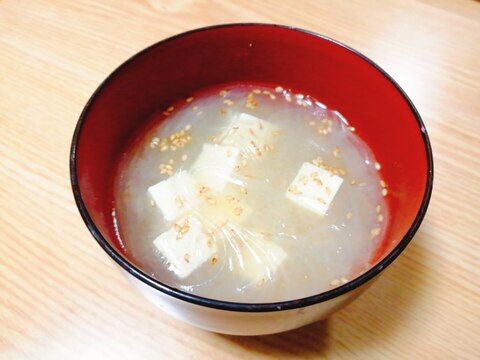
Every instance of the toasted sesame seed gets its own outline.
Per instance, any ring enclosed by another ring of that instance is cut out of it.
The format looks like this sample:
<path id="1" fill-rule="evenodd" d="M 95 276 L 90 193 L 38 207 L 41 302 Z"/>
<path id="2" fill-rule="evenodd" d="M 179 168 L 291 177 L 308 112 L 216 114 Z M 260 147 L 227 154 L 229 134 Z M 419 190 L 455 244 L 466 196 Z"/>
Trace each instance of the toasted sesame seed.
<path id="1" fill-rule="evenodd" d="M 252 128 L 249 128 L 248 130 L 251 135 L 254 136 L 255 134 Z"/>
<path id="2" fill-rule="evenodd" d="M 272 136 L 278 136 L 282 133 L 280 131 L 272 131 Z"/>
<path id="3" fill-rule="evenodd" d="M 214 265 L 218 262 L 218 258 L 217 256 L 213 256 L 210 261 L 212 265 Z"/>
<path id="4" fill-rule="evenodd" d="M 339 147 L 335 147 L 332 152 L 332 154 L 335 156 L 333 157 L 340 158 L 341 158 L 341 149 Z"/>
<path id="5" fill-rule="evenodd" d="M 286 190 L 289 192 L 290 192 L 295 195 L 299 195 L 304 194 L 296 187 L 298 186 L 293 185 L 291 186 Z"/>
<path id="6" fill-rule="evenodd" d="M 167 109 L 168 112 L 172 112 L 174 109 L 174 107 L 172 106 Z"/>
<path id="7" fill-rule="evenodd" d="M 243 208 L 241 207 L 237 207 L 233 209 L 233 213 L 237 216 L 240 216 L 242 214 L 243 210 Z"/>
<path id="8" fill-rule="evenodd" d="M 263 126 L 261 122 L 259 120 L 256 125 L 258 129 L 262 130 L 263 128 Z"/>
<path id="9" fill-rule="evenodd" d="M 228 91 L 226 90 L 221 90 L 219 93 L 219 95 L 223 97 L 227 95 Z"/>
<path id="10" fill-rule="evenodd" d="M 175 205 L 179 208 L 181 208 L 184 204 L 184 202 L 182 198 L 177 197 L 176 199 L 175 197 Z"/>
<path id="11" fill-rule="evenodd" d="M 261 90 L 257 89 L 255 89 L 251 91 L 255 94 L 261 94 Z"/>
<path id="12" fill-rule="evenodd" d="M 385 189 L 386 185 L 385 181 L 381 180 L 380 179 L 380 184 L 383 189 L 384 187 Z"/>
<path id="13" fill-rule="evenodd" d="M 381 195 L 385 197 L 386 195 L 387 197 L 388 191 L 386 188 L 383 188 L 381 193 L 383 194 Z"/>
<path id="14" fill-rule="evenodd" d="M 154 148 L 155 147 L 159 144 L 160 140 L 158 137 L 155 137 L 155 139 L 154 137 L 150 143 L 150 148 Z"/>
<path id="15" fill-rule="evenodd" d="M 242 194 L 247 195 L 248 194 L 248 190 L 246 188 L 242 187 L 240 190 Z"/>
<path id="16" fill-rule="evenodd" d="M 188 103 L 192 102 L 194 98 L 192 97 L 190 97 L 186 99 L 187 104 Z"/>
<path id="17" fill-rule="evenodd" d="M 336 286 L 340 285 L 340 279 L 333 279 L 329 284 L 332 286 Z"/>
<path id="18" fill-rule="evenodd" d="M 370 238 L 372 239 L 376 237 L 380 234 L 381 230 L 380 228 L 375 228 L 371 230 L 370 234 Z"/>
<path id="19" fill-rule="evenodd" d="M 185 262 L 190 263 L 191 256 L 190 258 L 190 256 L 187 252 L 184 256 L 184 258 Z"/>
<path id="20" fill-rule="evenodd" d="M 262 286 L 266 283 L 266 279 L 265 278 L 261 278 L 257 283 L 257 286 Z"/>

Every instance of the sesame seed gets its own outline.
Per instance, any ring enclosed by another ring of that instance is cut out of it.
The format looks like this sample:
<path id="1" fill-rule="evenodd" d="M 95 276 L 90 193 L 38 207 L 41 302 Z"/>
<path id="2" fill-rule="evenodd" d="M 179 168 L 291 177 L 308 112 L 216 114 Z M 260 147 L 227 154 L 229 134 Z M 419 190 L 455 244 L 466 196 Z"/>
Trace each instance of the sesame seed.
<path id="1" fill-rule="evenodd" d="M 261 90 L 257 89 L 254 89 L 252 92 L 255 94 L 261 94 Z"/>
<path id="2" fill-rule="evenodd" d="M 271 100 L 275 100 L 276 98 L 277 97 L 273 94 L 270 94 L 269 97 Z"/>
<path id="3" fill-rule="evenodd" d="M 348 282 L 348 279 L 344 277 L 341 277 L 340 280 L 342 284 L 344 284 Z"/>
<path id="4" fill-rule="evenodd" d="M 272 131 L 272 136 L 278 136 L 282 133 L 280 131 Z"/>
<path id="5" fill-rule="evenodd" d="M 153 138 L 150 144 L 150 148 L 152 148 L 152 149 L 158 145 L 160 141 L 161 140 L 157 137 Z"/>
<path id="6" fill-rule="evenodd" d="M 241 207 L 238 207 L 234 208 L 233 212 L 236 216 L 240 216 L 242 214 L 243 210 Z"/>
<path id="7" fill-rule="evenodd" d="M 228 91 L 226 90 L 221 90 L 219 93 L 219 95 L 223 97 L 227 95 Z"/>
<path id="8" fill-rule="evenodd" d="M 254 136 L 255 134 L 252 128 L 249 128 L 248 130 L 251 135 Z"/>
<path id="9" fill-rule="evenodd" d="M 355 132 L 356 129 L 354 128 L 356 127 L 350 126 L 348 128 L 351 132 Z"/>
<path id="10" fill-rule="evenodd" d="M 374 166 L 376 170 L 380 170 L 381 169 L 381 165 L 377 162 L 375 162 Z"/>
<path id="11" fill-rule="evenodd" d="M 183 161 L 186 161 L 188 157 L 187 154 L 183 154 L 181 157 L 182 162 Z"/>
<path id="12" fill-rule="evenodd" d="M 167 109 L 168 112 L 172 112 L 174 109 L 174 107 L 172 106 Z"/>
<path id="13" fill-rule="evenodd" d="M 184 256 L 184 258 L 185 262 L 190 263 L 191 256 L 190 258 L 190 256 L 187 252 Z"/>
<path id="14" fill-rule="evenodd" d="M 258 129 L 262 130 L 263 128 L 263 126 L 261 122 L 259 122 L 261 121 L 257 122 L 257 124 L 256 124 Z"/>
<path id="15" fill-rule="evenodd" d="M 353 215 L 352 212 L 348 212 L 346 215 L 347 220 L 348 219 L 351 219 Z"/>
<path id="16" fill-rule="evenodd" d="M 192 97 L 190 97 L 186 99 L 187 104 L 188 103 L 192 102 L 194 98 Z"/>
<path id="17" fill-rule="evenodd" d="M 379 213 L 380 213 L 381 209 L 381 207 L 382 206 L 378 205 L 376 207 L 376 212 Z"/>
<path id="18" fill-rule="evenodd" d="M 257 283 L 257 286 L 262 286 L 266 283 L 266 279 L 265 278 L 261 278 Z"/>
<path id="19" fill-rule="evenodd" d="M 231 106 L 234 105 L 234 101 L 233 101 L 229 99 L 225 99 L 224 101 L 223 99 L 223 103 L 227 105 L 227 106 Z"/>
<path id="20" fill-rule="evenodd" d="M 191 108 L 195 111 L 198 110 L 199 107 L 197 106 L 193 106 L 193 108 Z"/>
<path id="21" fill-rule="evenodd" d="M 150 199 L 150 204 L 153 208 L 155 205 L 155 201 L 152 199 Z"/>
<path id="22" fill-rule="evenodd" d="M 168 163 L 170 164 L 174 164 L 174 159 L 169 159 Z"/>
<path id="23" fill-rule="evenodd" d="M 329 284 L 332 286 L 336 286 L 340 285 L 340 279 L 333 279 Z"/>
<path id="24" fill-rule="evenodd" d="M 193 127 L 189 124 L 185 126 L 185 131 L 188 131 Z"/>
<path id="25" fill-rule="evenodd" d="M 218 258 L 217 256 L 213 256 L 210 261 L 212 265 L 214 265 L 218 262 Z"/>
<path id="26" fill-rule="evenodd" d="M 247 165 L 247 160 L 245 159 L 244 158 L 241 162 L 242 167 L 246 167 Z"/>
<path id="27" fill-rule="evenodd" d="M 381 195 L 385 197 L 386 195 L 387 197 L 388 191 L 386 188 L 383 188 L 381 193 L 383 194 Z"/>
<path id="28" fill-rule="evenodd" d="M 372 239 L 376 237 L 380 234 L 381 230 L 380 228 L 375 228 L 371 230 L 370 235 L 370 239 Z"/>
<path id="29" fill-rule="evenodd" d="M 207 196 L 206 199 L 207 203 L 209 203 L 210 205 L 214 205 L 218 202 L 216 200 L 212 198 Z"/>
<path id="30" fill-rule="evenodd" d="M 177 197 L 176 199 L 175 197 L 175 205 L 179 208 L 181 208 L 182 207 L 184 203 L 183 199 Z"/>
<path id="31" fill-rule="evenodd" d="M 302 94 L 297 94 L 295 95 L 296 99 L 300 100 L 304 99 L 304 95 Z"/>
<path id="32" fill-rule="evenodd" d="M 219 111 L 220 114 L 222 115 L 226 114 L 226 109 L 222 108 L 220 108 Z"/>
<path id="33" fill-rule="evenodd" d="M 382 222 L 384 217 L 383 216 L 382 214 L 378 214 L 377 218 L 378 222 Z"/>
<path id="34" fill-rule="evenodd" d="M 335 156 L 333 157 L 340 158 L 341 158 L 341 149 L 339 147 L 335 147 L 332 152 L 332 154 Z"/>
<path id="35" fill-rule="evenodd" d="M 279 93 L 283 92 L 284 89 L 282 88 L 284 87 L 278 86 L 275 88 L 275 92 Z"/>
<path id="36" fill-rule="evenodd" d="M 380 184 L 383 189 L 384 187 L 385 189 L 386 185 L 385 181 L 381 180 L 380 179 Z"/>
<path id="37" fill-rule="evenodd" d="M 247 189 L 242 187 L 240 190 L 242 194 L 247 195 L 248 193 Z"/>

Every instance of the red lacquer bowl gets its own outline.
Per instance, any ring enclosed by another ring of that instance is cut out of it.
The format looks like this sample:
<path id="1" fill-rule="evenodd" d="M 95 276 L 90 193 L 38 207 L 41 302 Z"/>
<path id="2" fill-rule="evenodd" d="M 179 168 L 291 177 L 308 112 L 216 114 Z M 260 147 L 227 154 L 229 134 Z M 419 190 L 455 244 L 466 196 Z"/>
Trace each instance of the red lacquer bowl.
<path id="1" fill-rule="evenodd" d="M 426 212 L 432 190 L 433 166 L 431 149 L 424 125 L 412 102 L 394 80 L 372 61 L 350 48 L 331 39 L 309 32 L 282 26 L 255 24 L 233 24 L 195 30 L 162 41 L 140 52 L 125 62 L 102 83 L 92 96 L 80 117 L 73 139 L 70 162 L 73 191 L 80 212 L 89 230 L 101 246 L 125 272 L 135 285 L 151 300 L 169 313 L 191 324 L 217 332 L 246 335 L 274 333 L 299 327 L 325 317 L 346 304 L 367 288 L 373 279 L 400 254 L 414 236 Z M 153 279 L 128 259 L 116 240 L 112 212 L 111 183 L 117 161 L 131 137 L 143 127 L 152 114 L 193 93 L 212 86 L 235 82 L 249 82 L 275 84 L 296 89 L 315 98 L 343 115 L 369 145 L 382 166 L 382 175 L 389 185 L 387 200 L 391 217 L 385 243 L 371 269 L 340 287 L 310 297 L 275 303 L 257 304 L 232 303 L 204 298 L 183 292 Z"/>

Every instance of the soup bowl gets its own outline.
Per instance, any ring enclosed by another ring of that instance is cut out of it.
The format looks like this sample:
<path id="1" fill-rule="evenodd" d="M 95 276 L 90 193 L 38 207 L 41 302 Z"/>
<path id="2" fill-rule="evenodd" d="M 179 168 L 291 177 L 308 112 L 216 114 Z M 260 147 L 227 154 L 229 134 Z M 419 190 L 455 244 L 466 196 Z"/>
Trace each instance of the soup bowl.
<path id="1" fill-rule="evenodd" d="M 166 312 L 192 325 L 215 332 L 240 335 L 270 334 L 294 329 L 326 317 L 347 304 L 364 291 L 405 248 L 419 227 L 427 209 L 432 189 L 433 175 L 432 153 L 425 127 L 414 105 L 395 81 L 375 63 L 356 51 L 332 39 L 306 31 L 283 26 L 262 24 L 229 24 L 194 30 L 161 41 L 138 53 L 119 66 L 95 91 L 82 112 L 73 137 L 70 160 L 71 180 L 75 199 L 81 215 L 91 233 L 101 247 L 123 271 L 135 286 L 150 300 Z M 371 149 L 382 166 L 381 174 L 389 185 L 386 199 L 390 217 L 383 244 L 378 250 L 370 268 L 341 286 L 312 296 L 273 303 L 239 303 L 201 297 L 179 290 L 150 276 L 131 258 L 118 240 L 111 188 L 116 166 L 132 136 L 145 126 L 152 114 L 197 91 L 222 84 L 234 82 L 276 84 L 298 90 L 315 98 L 330 108 L 339 111 Z"/>

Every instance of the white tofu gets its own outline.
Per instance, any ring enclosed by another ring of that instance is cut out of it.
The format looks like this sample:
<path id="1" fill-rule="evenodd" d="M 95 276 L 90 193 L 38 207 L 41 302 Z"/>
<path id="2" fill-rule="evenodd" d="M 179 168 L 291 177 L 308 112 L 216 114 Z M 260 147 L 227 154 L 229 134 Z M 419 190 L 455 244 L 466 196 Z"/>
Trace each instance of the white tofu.
<path id="1" fill-rule="evenodd" d="M 226 185 L 230 182 L 235 182 L 235 178 L 232 175 L 237 164 L 240 151 L 238 147 L 214 144 L 204 144 L 201 152 L 190 169 L 198 183 L 211 189 L 218 192 L 223 191 Z"/>
<path id="2" fill-rule="evenodd" d="M 242 276 L 247 282 L 247 286 L 260 286 L 273 277 L 274 273 L 278 270 L 281 264 L 287 256 L 287 253 L 279 246 L 272 241 L 266 239 L 259 235 L 256 235 L 253 240 L 249 239 L 242 243 L 241 252 L 241 260 Z"/>
<path id="3" fill-rule="evenodd" d="M 194 271 L 212 258 L 217 253 L 217 247 L 215 242 L 210 240 L 207 234 L 202 231 L 202 223 L 192 215 L 179 220 L 173 225 L 171 229 L 163 233 L 154 240 L 154 244 L 159 251 L 163 254 L 170 265 L 169 269 L 175 273 L 180 278 L 186 278 Z"/>
<path id="4" fill-rule="evenodd" d="M 298 205 L 322 216 L 328 211 L 330 205 L 343 182 L 343 179 L 324 169 L 316 166 L 310 163 L 306 162 L 301 167 L 296 176 L 286 191 L 286 197 Z"/>
<path id="5" fill-rule="evenodd" d="M 259 148 L 262 152 L 265 145 L 271 145 L 273 141 L 273 137 L 272 132 L 276 131 L 277 127 L 273 124 L 249 114 L 241 113 L 235 117 L 229 129 L 220 142 L 225 145 L 231 145 L 236 146 L 244 150 L 246 149 L 254 152 Z"/>
<path id="6" fill-rule="evenodd" d="M 185 171 L 181 171 L 173 175 L 166 180 L 160 182 L 148 188 L 148 191 L 153 199 L 157 207 L 159 207 L 167 221 L 172 221 L 180 217 L 195 207 L 200 200 L 196 192 L 195 180 L 189 172 Z"/>

